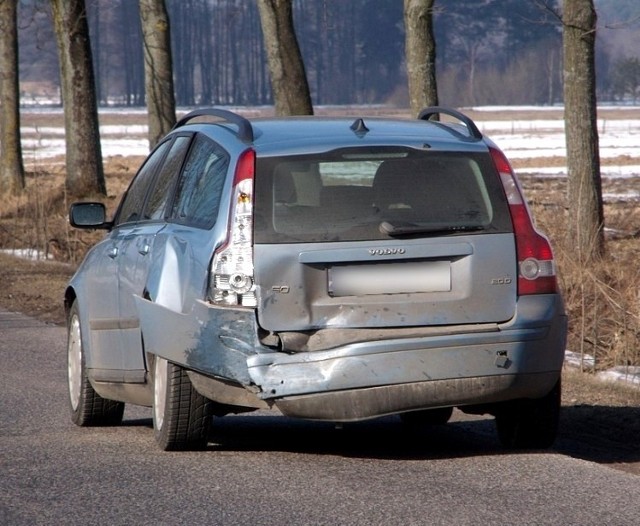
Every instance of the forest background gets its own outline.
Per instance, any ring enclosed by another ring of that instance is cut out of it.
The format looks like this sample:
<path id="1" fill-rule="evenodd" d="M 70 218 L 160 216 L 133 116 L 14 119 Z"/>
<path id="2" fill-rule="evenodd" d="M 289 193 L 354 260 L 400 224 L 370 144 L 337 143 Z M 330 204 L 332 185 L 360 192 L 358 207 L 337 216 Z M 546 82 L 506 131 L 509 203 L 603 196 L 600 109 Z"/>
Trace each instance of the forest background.
<path id="1" fill-rule="evenodd" d="M 437 0 L 433 21 L 437 48 L 438 91 L 441 104 L 452 106 L 533 104 L 550 105 L 562 102 L 562 26 L 541 0 Z M 408 106 L 407 81 L 404 53 L 403 3 L 399 0 L 293 0 L 293 15 L 314 105 L 383 104 L 401 107 Z M 170 20 L 176 99 L 177 106 L 216 105 L 267 105 L 274 104 L 256 2 L 244 0 L 166 0 Z M 99 104 L 104 105 L 145 106 L 143 50 L 137 0 L 86 0 Z M 598 15 L 596 54 L 598 101 L 636 102 L 640 97 L 640 19 L 637 0 L 594 0 Z M 19 44 L 21 103 L 60 103 L 60 83 L 56 43 L 47 3 L 37 0 L 22 0 L 19 5 Z"/>

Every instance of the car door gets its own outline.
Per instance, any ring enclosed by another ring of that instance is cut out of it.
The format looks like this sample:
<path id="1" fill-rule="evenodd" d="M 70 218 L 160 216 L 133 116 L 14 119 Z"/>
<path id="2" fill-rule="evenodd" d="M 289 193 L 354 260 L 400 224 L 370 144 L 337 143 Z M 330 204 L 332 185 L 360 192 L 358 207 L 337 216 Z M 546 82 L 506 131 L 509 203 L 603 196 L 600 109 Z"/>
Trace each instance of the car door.
<path id="1" fill-rule="evenodd" d="M 152 267 L 147 278 L 148 297 L 154 302 L 174 311 L 182 311 L 190 308 L 186 304 L 195 299 L 202 299 L 207 281 L 208 266 L 213 248 L 219 235 L 212 231 L 218 216 L 220 201 L 230 162 L 229 154 L 221 147 L 203 134 L 197 134 L 193 141 L 176 187 L 167 226 L 155 237 L 152 250 L 154 254 Z"/>
<path id="2" fill-rule="evenodd" d="M 106 375 L 110 371 L 120 370 L 122 365 L 121 357 L 117 350 L 119 345 L 118 318 L 117 254 L 119 241 L 118 230 L 114 229 L 111 233 L 88 253 L 83 263 L 81 276 L 76 285 L 79 289 L 78 297 L 82 305 L 83 314 L 86 318 L 92 352 L 90 365 L 91 369 L 101 369 Z"/>
<path id="3" fill-rule="evenodd" d="M 98 377 L 104 381 L 144 381 L 144 369 L 142 364 L 134 368 L 136 372 L 130 373 L 131 367 L 125 366 L 131 353 L 129 333 L 136 332 L 136 320 L 122 311 L 120 301 L 122 285 L 121 270 L 129 265 L 127 255 L 130 251 L 131 244 L 136 242 L 139 235 L 144 202 L 154 175 L 169 147 L 170 142 L 160 144 L 150 155 L 134 178 L 123 198 L 114 219 L 112 231 L 107 238 L 92 250 L 84 264 L 88 270 L 83 281 L 84 290 L 82 296 L 86 298 L 92 351 L 92 368 L 99 370 Z"/>
<path id="4" fill-rule="evenodd" d="M 123 367 L 129 377 L 144 375 L 145 362 L 140 329 L 140 323 L 134 300 L 135 296 L 145 297 L 149 270 L 154 259 L 154 254 L 158 251 L 155 240 L 158 233 L 166 226 L 165 217 L 167 208 L 170 204 L 175 185 L 191 141 L 191 135 L 179 135 L 156 150 L 157 159 L 153 156 L 145 166 L 152 174 L 142 176 L 149 179 L 138 221 L 122 237 L 118 262 L 118 294 L 120 326 L 120 334 L 123 352 Z"/>
<path id="5" fill-rule="evenodd" d="M 229 182 L 230 155 L 222 146 L 203 134 L 197 134 L 192 143 L 177 185 L 167 224 L 155 237 L 152 249 L 153 259 L 147 281 L 148 301 L 137 301 L 146 351 L 178 363 L 196 362 L 202 349 L 187 349 L 176 343 L 175 335 L 185 330 L 190 331 L 191 323 L 200 324 L 195 313 L 200 309 L 195 307 L 205 298 L 209 279 L 209 266 L 214 248 L 224 241 L 226 233 L 225 222 L 228 208 L 223 205 L 225 184 Z M 172 320 L 180 320 L 176 325 L 164 323 L 158 319 L 166 319 L 165 314 L 170 312 Z M 227 365 L 222 358 L 218 357 L 221 375 Z"/>
<path id="6" fill-rule="evenodd" d="M 158 146 L 147 159 L 132 181 L 123 198 L 114 219 L 114 225 L 108 237 L 92 250 L 84 264 L 87 270 L 83 281 L 85 289 L 82 296 L 86 298 L 92 351 L 92 368 L 100 370 L 100 378 L 105 381 L 125 381 L 125 356 L 129 355 L 128 343 L 132 340 L 127 333 L 136 332 L 136 320 L 122 311 L 120 304 L 121 290 L 123 286 L 121 271 L 131 265 L 128 255 L 139 234 L 139 225 L 146 196 L 153 177 L 171 143 L 167 142 Z"/>

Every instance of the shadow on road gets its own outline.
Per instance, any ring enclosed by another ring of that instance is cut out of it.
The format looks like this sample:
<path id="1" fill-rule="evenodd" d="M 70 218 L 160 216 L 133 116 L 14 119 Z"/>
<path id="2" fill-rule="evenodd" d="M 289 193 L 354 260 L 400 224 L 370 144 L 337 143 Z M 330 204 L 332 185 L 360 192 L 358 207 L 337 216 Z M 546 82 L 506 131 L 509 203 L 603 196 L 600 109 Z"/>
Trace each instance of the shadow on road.
<path id="1" fill-rule="evenodd" d="M 590 405 L 576 405 L 563 407 L 560 432 L 554 448 L 558 452 L 589 461 L 608 464 L 639 464 L 635 467 L 629 466 L 629 470 L 640 474 L 640 411 L 640 407 L 629 407 Z"/>
<path id="2" fill-rule="evenodd" d="M 415 460 L 499 454 L 503 452 L 497 440 L 492 420 L 455 421 L 446 425 L 415 427 L 405 425 L 396 417 L 387 417 L 365 422 L 349 423 L 339 426 L 322 422 L 311 422 L 278 416 L 251 415 L 247 416 L 231 416 L 216 420 L 210 439 L 210 447 L 215 450 L 250 451 L 280 451 L 334 455 L 363 458 Z"/>
<path id="3" fill-rule="evenodd" d="M 209 446 L 209 451 L 275 451 L 346 456 L 356 458 L 421 460 L 507 454 L 518 454 L 511 450 L 505 450 L 499 443 L 492 418 L 469 417 L 456 411 L 453 421 L 446 425 L 415 427 L 405 425 L 396 417 L 387 417 L 364 422 L 350 423 L 339 426 L 323 422 L 313 422 L 285 417 L 277 413 L 260 412 L 214 419 Z M 558 438 L 553 448 L 548 451 L 603 464 L 640 474 L 640 407 L 615 407 L 590 405 L 563 406 Z M 122 423 L 126 427 L 152 427 L 151 418 L 133 418 Z"/>

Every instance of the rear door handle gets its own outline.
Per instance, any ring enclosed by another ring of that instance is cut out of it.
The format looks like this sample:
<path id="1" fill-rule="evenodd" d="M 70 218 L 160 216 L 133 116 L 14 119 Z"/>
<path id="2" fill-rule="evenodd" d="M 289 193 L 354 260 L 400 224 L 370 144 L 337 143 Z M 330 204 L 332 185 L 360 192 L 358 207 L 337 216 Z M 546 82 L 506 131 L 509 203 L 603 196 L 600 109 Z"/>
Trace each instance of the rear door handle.
<path id="1" fill-rule="evenodd" d="M 150 245 L 148 243 L 144 243 L 143 245 L 138 251 L 140 255 L 145 256 L 149 253 L 150 249 Z"/>
<path id="2" fill-rule="evenodd" d="M 118 253 L 118 248 L 116 247 L 111 247 L 107 253 L 108 256 L 113 259 L 117 257 Z"/>

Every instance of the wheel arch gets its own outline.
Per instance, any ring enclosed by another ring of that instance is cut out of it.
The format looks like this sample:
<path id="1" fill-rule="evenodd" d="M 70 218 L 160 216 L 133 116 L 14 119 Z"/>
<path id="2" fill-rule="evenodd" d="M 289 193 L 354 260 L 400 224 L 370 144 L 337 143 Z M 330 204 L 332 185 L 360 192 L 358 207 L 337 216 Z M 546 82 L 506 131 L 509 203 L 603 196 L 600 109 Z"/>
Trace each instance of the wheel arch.
<path id="1" fill-rule="evenodd" d="M 68 319 L 72 304 L 77 300 L 77 294 L 75 290 L 72 286 L 68 286 L 65 291 L 64 296 L 64 301 L 65 317 Z"/>
<path id="2" fill-rule="evenodd" d="M 93 356 L 90 333 L 87 316 L 85 315 L 86 311 L 81 295 L 79 295 L 73 285 L 69 285 L 66 289 L 64 295 L 64 302 L 65 314 L 67 321 L 67 329 L 69 322 L 69 318 L 72 306 L 76 302 L 80 321 L 80 328 L 82 340 L 83 351 L 87 368 L 91 368 L 93 364 Z"/>

